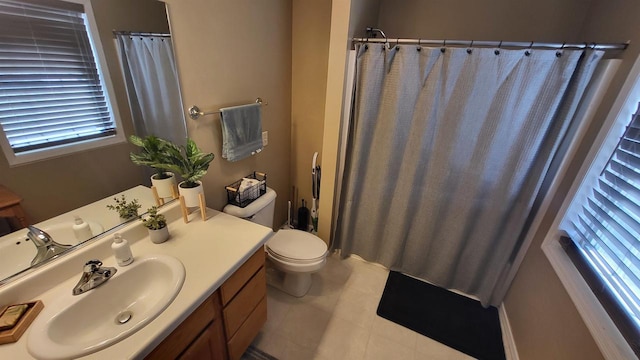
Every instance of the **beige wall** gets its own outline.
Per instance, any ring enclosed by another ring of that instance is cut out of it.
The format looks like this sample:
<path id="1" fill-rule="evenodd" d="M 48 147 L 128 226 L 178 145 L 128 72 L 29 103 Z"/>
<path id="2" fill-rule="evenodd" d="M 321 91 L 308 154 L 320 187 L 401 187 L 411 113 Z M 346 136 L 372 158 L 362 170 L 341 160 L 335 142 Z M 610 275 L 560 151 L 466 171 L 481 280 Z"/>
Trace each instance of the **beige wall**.
<path id="1" fill-rule="evenodd" d="M 25 165 L 10 167 L 4 157 L 0 155 L 0 182 L 23 198 L 23 205 L 31 221 L 38 222 L 139 184 L 144 180 L 142 170 L 130 162 L 129 153 L 132 149 L 126 144 L 120 144 Z M 156 0 L 93 0 L 92 5 L 116 95 L 120 115 L 127 135 L 132 131 L 131 118 L 112 33 L 112 29 L 162 32 L 168 29 L 164 5 Z"/>
<path id="2" fill-rule="evenodd" d="M 291 116 L 291 184 L 299 191 L 297 204 L 292 204 L 292 211 L 296 211 L 300 204 L 301 199 L 305 199 L 311 208 L 312 193 L 311 186 L 311 173 L 312 159 L 314 152 L 319 152 L 318 165 L 322 165 L 322 141 L 324 125 L 324 117 L 331 15 L 331 0 L 310 1 L 304 0 L 293 0 L 292 21 L 292 71 Z M 282 195 L 283 200 L 287 199 L 293 200 L 291 191 Z"/>
<path id="3" fill-rule="evenodd" d="M 591 0 L 523 0 L 519 1 L 503 0 L 485 0 L 481 1 L 463 0 L 381 0 L 379 27 L 391 38 L 415 38 L 432 39 L 533 41 L 568 42 L 578 40 L 578 35 L 584 21 Z"/>
<path id="4" fill-rule="evenodd" d="M 377 22 L 379 0 L 334 0 L 332 3 L 329 54 L 323 137 L 323 162 L 321 188 L 322 206 L 319 215 L 319 223 L 318 236 L 326 242 L 330 243 L 332 223 L 334 219 L 334 205 L 338 201 L 334 198 L 336 185 L 341 179 L 337 179 L 338 151 L 342 113 L 344 104 L 344 93 L 347 52 L 351 45 L 350 39 L 356 34 L 360 35 L 363 28 Z"/>
<path id="5" fill-rule="evenodd" d="M 221 131 L 219 115 L 207 115 L 195 120 L 187 119 L 187 132 L 205 152 L 213 152 L 216 156 L 203 180 L 207 205 L 220 211 L 227 201 L 224 187 L 254 170 L 266 172 L 268 176 L 268 185 L 278 193 L 275 224 L 282 224 L 286 218 L 286 199 L 290 188 L 291 148 L 291 42 L 292 16 L 291 1 L 283 0 L 263 2 L 257 1 L 167 0 L 171 28 L 185 109 L 195 104 L 203 110 L 215 110 L 227 106 L 251 103 L 259 96 L 269 103 L 263 110 L 263 130 L 269 131 L 269 144 L 260 154 L 235 162 L 229 162 L 221 158 Z"/>
<path id="6" fill-rule="evenodd" d="M 514 280 L 505 300 L 505 305 L 508 312 L 521 359 L 555 358 L 560 359 L 598 359 L 603 358 L 586 331 L 579 323 L 579 315 L 540 247 L 545 235 L 551 224 L 580 166 L 602 123 L 606 117 L 624 81 L 640 51 L 640 29 L 636 18 L 640 11 L 640 3 L 633 1 L 613 1 L 597 0 L 591 5 L 579 41 L 610 42 L 620 42 L 631 40 L 630 46 L 622 54 L 623 61 L 602 103 L 597 112 L 593 123 L 579 149 L 578 153 L 560 187 L 556 196 L 545 217 Z"/>

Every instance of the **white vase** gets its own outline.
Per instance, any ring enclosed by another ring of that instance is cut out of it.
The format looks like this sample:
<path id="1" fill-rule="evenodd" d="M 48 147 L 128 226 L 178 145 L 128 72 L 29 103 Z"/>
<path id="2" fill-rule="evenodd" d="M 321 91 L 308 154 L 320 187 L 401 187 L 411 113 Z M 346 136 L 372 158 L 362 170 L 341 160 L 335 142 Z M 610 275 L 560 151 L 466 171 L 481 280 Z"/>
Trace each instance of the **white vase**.
<path id="1" fill-rule="evenodd" d="M 199 194 L 204 194 L 203 187 L 201 181 L 197 181 L 198 186 L 193 188 L 183 188 L 182 185 L 186 182 L 182 181 L 178 186 L 179 194 L 184 197 L 186 207 L 199 207 L 200 205 L 199 198 Z"/>
<path id="2" fill-rule="evenodd" d="M 154 174 L 151 178 L 151 184 L 155 187 L 159 197 L 162 198 L 173 198 L 174 191 L 176 184 L 176 179 L 175 175 L 171 172 L 164 172 L 170 175 L 170 177 L 165 179 L 154 179 L 159 174 Z"/>
<path id="3" fill-rule="evenodd" d="M 166 226 L 162 228 L 157 230 L 152 229 L 148 229 L 149 233 L 150 240 L 155 244 L 159 244 L 164 242 L 168 239 L 170 235 L 168 230 L 168 226 Z"/>

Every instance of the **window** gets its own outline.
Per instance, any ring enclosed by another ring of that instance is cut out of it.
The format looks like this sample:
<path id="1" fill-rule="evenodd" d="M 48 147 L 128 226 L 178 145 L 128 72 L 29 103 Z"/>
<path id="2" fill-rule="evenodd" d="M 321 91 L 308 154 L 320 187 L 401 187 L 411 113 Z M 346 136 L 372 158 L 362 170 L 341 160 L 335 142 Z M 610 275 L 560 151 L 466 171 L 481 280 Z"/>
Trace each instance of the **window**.
<path id="1" fill-rule="evenodd" d="M 108 94 L 105 78 L 101 73 L 88 28 L 88 17 L 82 4 L 57 0 L 0 0 L 0 122 L 2 133 L 0 139 L 5 154 L 12 165 L 19 163 L 86 149 L 86 144 L 95 139 L 115 139 L 117 125 Z"/>
<path id="2" fill-rule="evenodd" d="M 620 90 L 610 112 L 600 128 L 596 137 L 588 143 L 590 147 L 578 172 L 572 175 L 573 183 L 546 236 L 542 248 L 605 358 L 610 359 L 637 358 L 640 347 L 639 295 L 638 256 L 640 252 L 640 206 L 640 146 L 640 117 L 639 113 L 640 91 L 640 57 L 638 57 L 626 81 Z M 573 154 L 577 154 L 578 144 L 585 145 L 585 134 L 590 122 L 584 121 L 571 146 Z M 568 174 L 567 169 L 574 161 L 575 155 L 570 155 L 561 167 L 565 179 Z M 608 60 L 611 64 L 610 76 L 614 73 L 620 60 Z M 602 95 L 609 90 L 606 85 L 597 91 Z M 550 193 L 549 198 L 557 198 L 557 194 Z"/>
<path id="3" fill-rule="evenodd" d="M 640 355 L 640 154 L 640 115 L 637 110 L 628 123 L 623 135 L 619 139 L 604 168 L 585 196 L 572 204 L 561 226 L 570 236 L 572 243 L 565 244 L 579 269 L 636 353 Z M 578 253 L 582 256 L 572 256 Z"/>

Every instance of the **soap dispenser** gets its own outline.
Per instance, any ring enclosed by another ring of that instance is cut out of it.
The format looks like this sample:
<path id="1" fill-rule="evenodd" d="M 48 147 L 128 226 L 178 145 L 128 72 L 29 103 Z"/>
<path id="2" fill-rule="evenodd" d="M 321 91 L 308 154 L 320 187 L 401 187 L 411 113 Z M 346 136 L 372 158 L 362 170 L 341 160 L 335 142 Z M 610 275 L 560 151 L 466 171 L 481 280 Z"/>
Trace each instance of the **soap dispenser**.
<path id="1" fill-rule="evenodd" d="M 117 263 L 120 266 L 126 266 L 132 263 L 134 259 L 128 242 L 125 238 L 124 240 L 118 232 L 114 236 L 114 241 L 111 246 L 114 252 Z"/>
<path id="2" fill-rule="evenodd" d="M 87 240 L 93 237 L 92 231 L 88 223 L 84 222 L 83 219 L 78 216 L 74 216 L 74 220 L 75 224 L 72 227 L 76 239 L 80 242 Z"/>

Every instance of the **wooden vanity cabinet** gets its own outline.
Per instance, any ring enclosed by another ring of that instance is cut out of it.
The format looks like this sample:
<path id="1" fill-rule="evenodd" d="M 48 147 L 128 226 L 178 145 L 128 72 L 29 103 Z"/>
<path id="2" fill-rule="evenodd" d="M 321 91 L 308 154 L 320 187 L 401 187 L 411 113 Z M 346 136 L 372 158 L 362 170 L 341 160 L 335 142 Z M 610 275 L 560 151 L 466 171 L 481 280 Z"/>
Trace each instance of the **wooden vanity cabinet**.
<path id="1" fill-rule="evenodd" d="M 267 317 L 266 294 L 265 252 L 261 248 L 219 288 L 222 305 L 223 320 L 227 344 L 228 355 L 230 359 L 235 360 L 239 359 L 258 333 L 266 321 Z"/>
<path id="2" fill-rule="evenodd" d="M 158 346 L 148 355 L 145 359 L 215 360 L 230 359 L 235 360 L 239 359 L 258 333 L 266 321 L 267 316 L 266 297 L 265 255 L 262 247 L 253 255 L 217 290 L 206 300 Z"/>
<path id="3" fill-rule="evenodd" d="M 189 359 L 208 360 L 223 360 L 228 358 L 226 350 L 226 344 L 221 316 L 221 308 L 219 292 L 217 291 L 208 298 L 184 321 L 147 356 L 146 359 L 161 360 L 171 360 L 178 359 L 185 360 Z"/>

